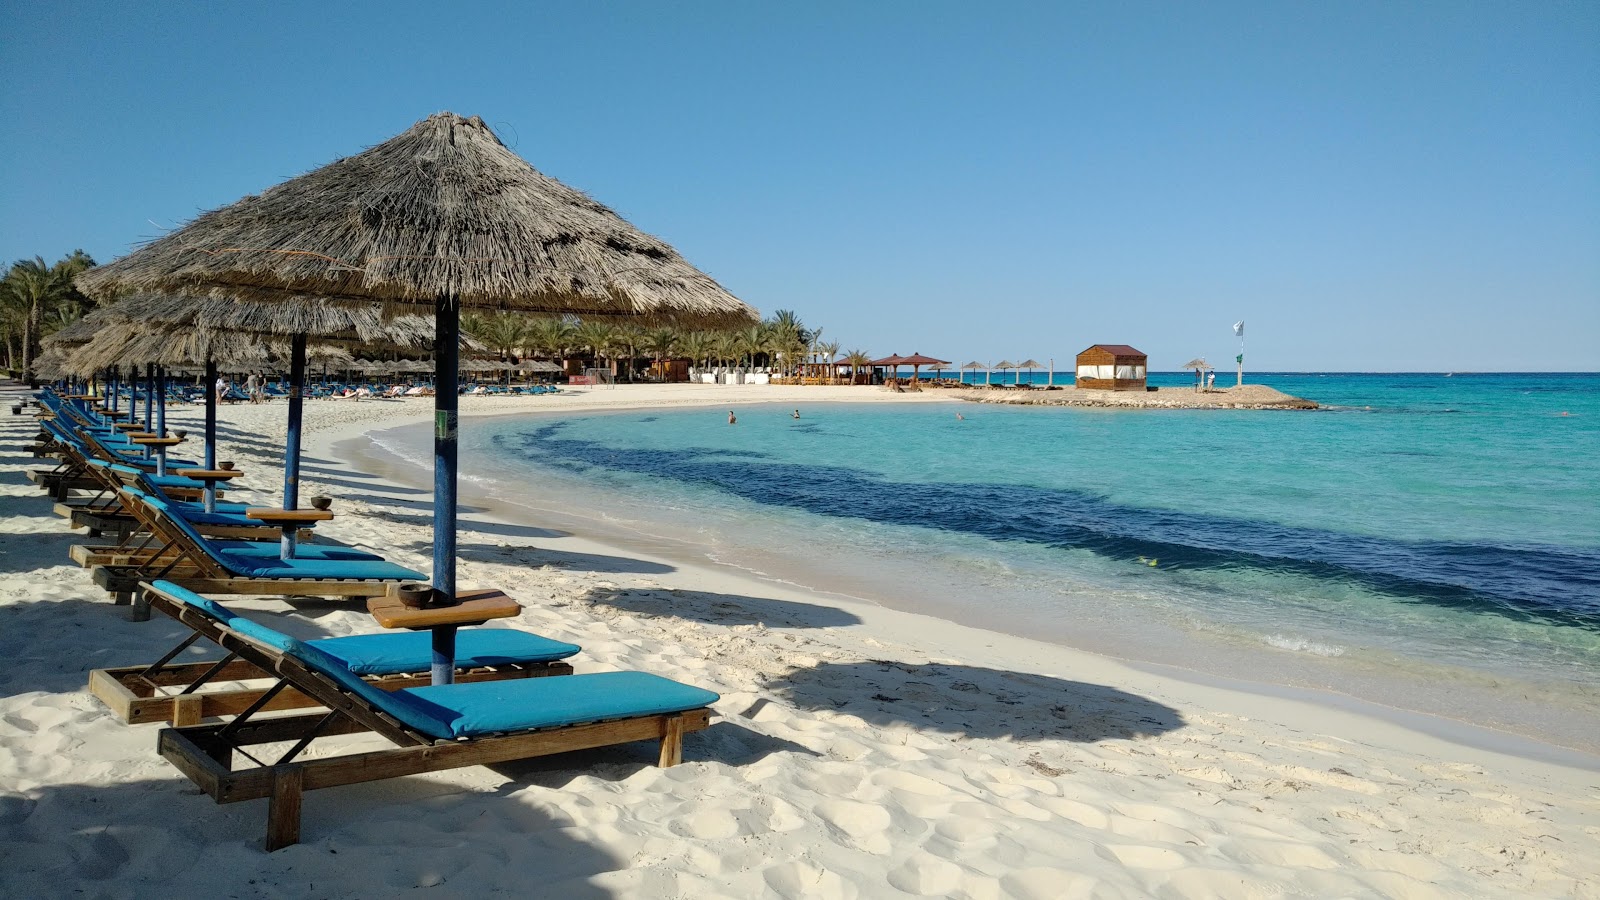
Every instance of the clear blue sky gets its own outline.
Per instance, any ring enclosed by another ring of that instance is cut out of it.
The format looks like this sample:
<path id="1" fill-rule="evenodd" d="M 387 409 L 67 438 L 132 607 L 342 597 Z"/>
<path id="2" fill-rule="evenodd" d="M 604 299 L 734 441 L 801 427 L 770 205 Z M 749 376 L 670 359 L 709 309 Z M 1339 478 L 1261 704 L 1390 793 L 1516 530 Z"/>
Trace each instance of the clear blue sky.
<path id="1" fill-rule="evenodd" d="M 0 43 L 0 252 L 6 260 L 85 249 L 105 262 L 203 212 L 384 140 L 437 110 L 482 116 L 535 167 L 587 192 L 666 241 L 764 313 L 787 307 L 849 348 L 983 360 L 1054 357 L 1059 368 L 1090 342 L 1134 343 L 1162 370 L 1199 355 L 1231 360 L 1235 319 L 1248 321 L 1248 366 L 1257 370 L 1600 370 L 1600 4 L 1591 2 L 909 3 L 45 3 L 4 0 Z"/>

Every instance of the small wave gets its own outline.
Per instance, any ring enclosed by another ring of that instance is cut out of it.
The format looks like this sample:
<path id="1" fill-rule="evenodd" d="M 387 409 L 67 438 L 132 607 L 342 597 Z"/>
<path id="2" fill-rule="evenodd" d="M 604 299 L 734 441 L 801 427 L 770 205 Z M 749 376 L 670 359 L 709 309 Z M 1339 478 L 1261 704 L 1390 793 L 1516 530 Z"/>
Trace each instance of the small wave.
<path id="1" fill-rule="evenodd" d="M 1290 637 L 1279 634 L 1264 637 L 1263 642 L 1275 648 L 1294 652 L 1301 652 L 1323 657 L 1338 657 L 1344 655 L 1345 651 L 1343 647 L 1325 644 L 1301 638 Z"/>

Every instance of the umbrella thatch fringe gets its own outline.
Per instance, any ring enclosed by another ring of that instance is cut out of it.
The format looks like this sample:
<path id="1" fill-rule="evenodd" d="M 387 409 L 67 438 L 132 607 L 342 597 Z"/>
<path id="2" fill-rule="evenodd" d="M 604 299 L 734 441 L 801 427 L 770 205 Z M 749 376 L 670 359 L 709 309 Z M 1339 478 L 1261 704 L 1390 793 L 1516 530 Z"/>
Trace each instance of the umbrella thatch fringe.
<path id="1" fill-rule="evenodd" d="M 287 366 L 290 350 L 286 337 L 296 333 L 308 333 L 308 357 L 327 365 L 347 366 L 354 360 L 348 349 L 361 348 L 371 352 L 432 350 L 435 327 L 431 317 L 405 316 L 387 320 L 374 308 L 317 308 L 312 304 L 249 303 L 172 295 L 139 295 L 101 309 L 56 335 L 54 346 L 77 347 L 61 364 L 67 373 L 87 375 L 113 366 L 155 364 L 166 366 L 201 365 L 208 359 L 234 366 L 258 367 L 272 362 Z M 460 345 L 467 351 L 483 351 L 483 344 L 463 334 Z M 86 333 L 94 339 L 80 343 Z"/>
<path id="2" fill-rule="evenodd" d="M 440 112 L 386 142 L 200 216 L 182 228 L 118 260 L 78 276 L 80 290 L 97 297 L 131 290 L 182 291 L 221 298 L 270 301 L 373 301 L 432 305 L 439 296 L 453 298 L 464 306 L 669 321 L 693 325 L 730 325 L 754 322 L 757 314 L 660 240 L 637 229 L 597 201 L 541 173 L 504 146 L 482 120 Z"/>

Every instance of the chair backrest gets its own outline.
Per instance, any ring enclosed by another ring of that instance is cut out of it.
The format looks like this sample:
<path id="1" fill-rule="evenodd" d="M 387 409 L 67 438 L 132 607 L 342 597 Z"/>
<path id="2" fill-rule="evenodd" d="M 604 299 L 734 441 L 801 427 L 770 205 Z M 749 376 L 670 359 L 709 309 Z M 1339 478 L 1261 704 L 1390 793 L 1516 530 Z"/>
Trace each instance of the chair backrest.
<path id="1" fill-rule="evenodd" d="M 293 658 L 303 670 L 323 678 L 340 692 L 351 696 L 356 702 L 391 717 L 414 731 L 435 739 L 451 738 L 448 716 L 437 707 L 408 694 L 386 691 L 375 687 L 351 672 L 346 665 L 318 648 L 236 613 L 220 604 L 169 581 L 157 580 L 144 586 L 175 604 L 190 609 L 265 650 L 272 664 L 262 667 L 278 673 L 303 692 L 325 702 L 336 702 L 328 686 L 295 679 L 293 668 L 280 665 L 283 657 Z M 369 721 L 355 716 L 369 726 L 382 720 L 375 716 Z"/>
<path id="2" fill-rule="evenodd" d="M 215 578 L 234 577 L 238 575 L 215 552 L 208 541 L 179 513 L 175 511 L 165 502 L 135 487 L 124 486 L 118 491 L 123 507 L 140 522 L 142 526 L 164 542 L 176 546 L 182 554 L 208 577 Z"/>

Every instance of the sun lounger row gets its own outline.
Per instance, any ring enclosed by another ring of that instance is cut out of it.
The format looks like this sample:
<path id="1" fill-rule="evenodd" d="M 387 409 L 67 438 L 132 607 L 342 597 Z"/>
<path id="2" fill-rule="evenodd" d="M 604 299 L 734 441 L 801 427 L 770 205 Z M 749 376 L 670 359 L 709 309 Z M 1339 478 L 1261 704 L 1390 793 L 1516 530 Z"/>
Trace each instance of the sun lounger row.
<path id="1" fill-rule="evenodd" d="M 94 496 L 74 503 L 99 514 L 129 517 L 126 540 L 74 555 L 92 563 L 95 581 L 120 596 L 129 595 L 187 625 L 193 633 L 152 664 L 96 670 L 89 679 L 92 692 L 128 723 L 171 722 L 158 734 L 158 751 L 218 803 L 268 799 L 267 849 L 298 842 L 303 794 L 306 790 L 643 740 L 659 741 L 658 765 L 669 766 L 681 761 L 683 734 L 707 727 L 716 693 L 641 672 L 575 673 L 569 660 L 582 651 L 577 645 L 510 628 L 465 628 L 454 634 L 454 683 L 430 683 L 438 646 L 425 631 L 402 631 L 301 640 L 228 608 L 205 594 L 380 597 L 396 586 L 425 576 L 360 549 L 316 544 L 297 545 L 287 559 L 277 543 L 218 536 L 217 529 L 246 528 L 245 504 L 217 503 L 213 511 L 173 494 L 194 487 L 175 476 L 158 477 L 139 464 L 143 458 L 93 416 L 56 398 L 48 435 L 66 466 L 90 483 Z M 393 748 L 338 755 L 323 744 L 361 731 L 384 737 Z M 222 657 L 196 662 L 192 650 L 202 640 L 220 649 Z M 251 537 L 277 531 L 256 527 Z"/>

